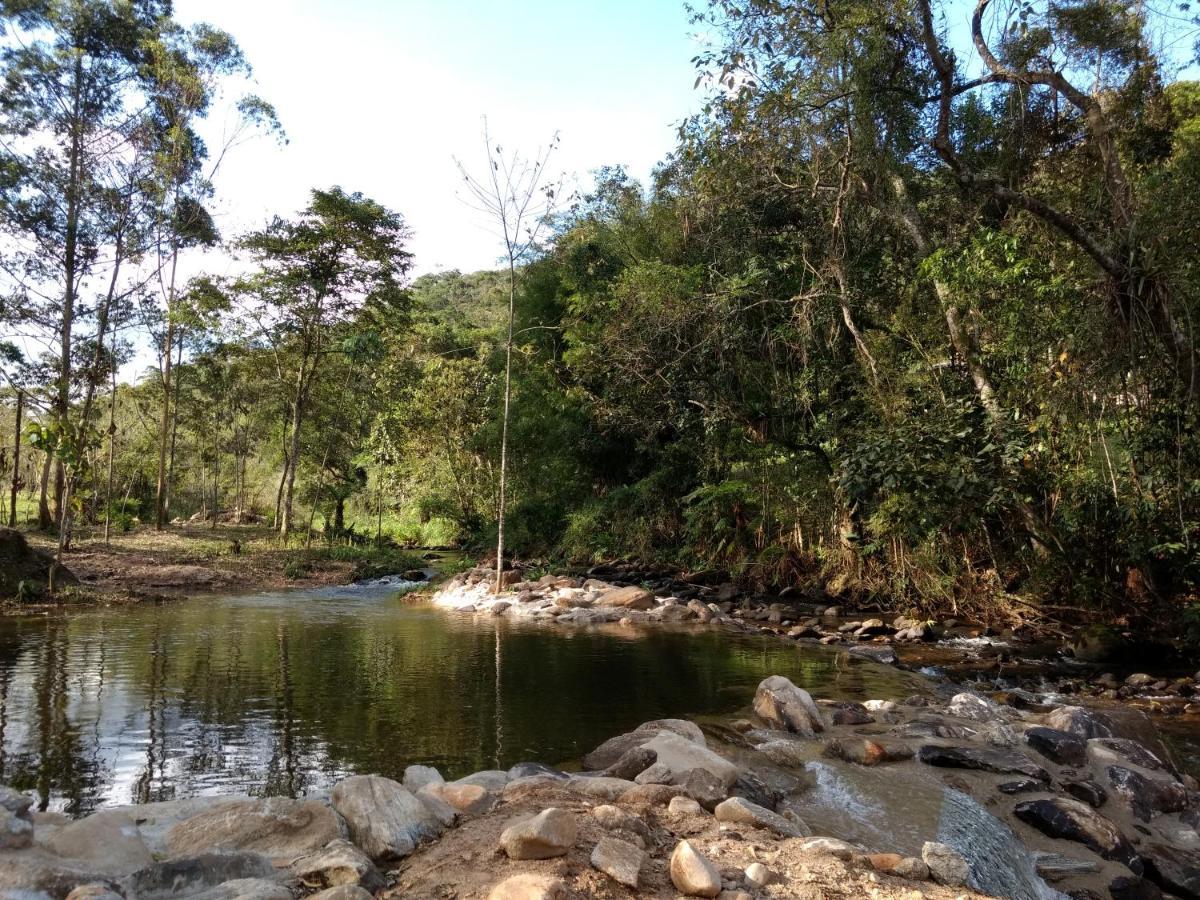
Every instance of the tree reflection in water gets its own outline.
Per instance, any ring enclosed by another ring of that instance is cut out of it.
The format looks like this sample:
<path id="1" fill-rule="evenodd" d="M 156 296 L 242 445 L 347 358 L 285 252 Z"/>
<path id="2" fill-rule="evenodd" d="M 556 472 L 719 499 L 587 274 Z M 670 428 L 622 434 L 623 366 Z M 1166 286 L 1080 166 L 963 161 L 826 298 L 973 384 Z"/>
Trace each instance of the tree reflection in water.
<path id="1" fill-rule="evenodd" d="M 758 681 L 770 674 L 786 674 L 819 696 L 856 698 L 902 696 L 921 690 L 919 680 L 901 672 L 818 648 L 715 632 L 636 632 L 614 626 L 576 631 L 454 615 L 403 604 L 394 594 L 320 590 L 0 620 L 0 781 L 37 792 L 40 807 L 80 814 L 98 806 L 220 792 L 296 796 L 322 789 L 344 774 L 371 771 L 398 778 L 412 762 L 439 766 L 448 777 L 525 760 L 560 762 L 576 758 L 602 740 L 651 718 L 731 713 L 748 705 Z"/>

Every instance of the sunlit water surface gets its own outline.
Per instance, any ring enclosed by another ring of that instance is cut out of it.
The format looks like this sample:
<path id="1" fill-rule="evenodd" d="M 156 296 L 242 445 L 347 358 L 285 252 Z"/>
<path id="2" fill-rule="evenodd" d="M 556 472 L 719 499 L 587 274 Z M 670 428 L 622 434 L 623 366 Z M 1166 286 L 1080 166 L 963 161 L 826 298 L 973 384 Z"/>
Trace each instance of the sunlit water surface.
<path id="1" fill-rule="evenodd" d="M 296 796 L 323 789 L 345 774 L 373 772 L 397 778 L 413 762 L 437 766 L 449 777 L 526 760 L 569 763 L 608 737 L 653 718 L 731 714 L 748 706 L 758 681 L 770 674 L 786 674 L 821 698 L 904 697 L 923 688 L 918 677 L 831 650 L 709 630 L 677 631 L 621 629 L 618 625 L 583 630 L 448 613 L 404 599 L 404 586 L 386 580 L 372 584 L 0 619 L 0 782 L 37 792 L 44 807 L 79 814 L 100 806 L 223 793 Z"/>

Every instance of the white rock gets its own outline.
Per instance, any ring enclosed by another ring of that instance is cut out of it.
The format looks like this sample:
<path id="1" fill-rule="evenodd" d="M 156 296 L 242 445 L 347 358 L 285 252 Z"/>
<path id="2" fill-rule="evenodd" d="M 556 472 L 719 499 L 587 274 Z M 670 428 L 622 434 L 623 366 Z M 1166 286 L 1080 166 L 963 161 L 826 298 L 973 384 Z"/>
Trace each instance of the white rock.
<path id="1" fill-rule="evenodd" d="M 530 860 L 545 859 L 565 855 L 575 842 L 577 835 L 577 824 L 573 814 L 565 810 L 551 807 L 531 818 L 511 826 L 503 831 L 500 838 L 501 847 L 510 858 L 516 860 Z"/>
<path id="2" fill-rule="evenodd" d="M 744 875 L 745 881 L 748 887 L 757 889 L 762 888 L 770 884 L 776 880 L 776 875 L 771 870 L 761 863 L 755 862 L 745 868 Z"/>
<path id="3" fill-rule="evenodd" d="M 668 812 L 677 815 L 699 815 L 704 813 L 703 807 L 696 801 L 690 797 L 682 796 L 678 796 L 671 798 L 668 807 Z"/>
<path id="4" fill-rule="evenodd" d="M 671 880 L 676 889 L 686 896 L 714 898 L 720 894 L 722 886 L 720 874 L 714 865 L 695 849 L 688 840 L 682 840 L 675 848 L 670 858 L 669 869 Z"/>
<path id="5" fill-rule="evenodd" d="M 514 875 L 494 887 L 488 895 L 488 900 L 565 900 L 568 895 L 567 888 L 561 880 L 546 875 L 528 874 Z"/>

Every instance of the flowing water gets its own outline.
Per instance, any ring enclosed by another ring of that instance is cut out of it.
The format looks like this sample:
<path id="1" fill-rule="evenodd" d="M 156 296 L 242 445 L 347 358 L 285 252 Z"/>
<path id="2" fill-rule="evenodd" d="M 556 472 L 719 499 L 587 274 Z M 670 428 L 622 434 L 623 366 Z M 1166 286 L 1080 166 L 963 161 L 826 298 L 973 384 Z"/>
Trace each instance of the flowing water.
<path id="1" fill-rule="evenodd" d="M 558 762 L 577 758 L 606 738 L 653 718 L 724 715 L 746 708 L 760 679 L 770 674 L 787 675 L 819 697 L 858 699 L 903 697 L 927 689 L 919 677 L 836 651 L 714 631 L 632 630 L 614 626 L 578 630 L 447 613 L 403 599 L 409 584 L 387 579 L 360 585 L 0 619 L 0 782 L 37 792 L 43 807 L 78 815 L 102 806 L 222 793 L 295 796 L 322 789 L 346 774 L 372 772 L 398 778 L 409 763 L 435 764 L 449 777 L 526 760 Z"/>

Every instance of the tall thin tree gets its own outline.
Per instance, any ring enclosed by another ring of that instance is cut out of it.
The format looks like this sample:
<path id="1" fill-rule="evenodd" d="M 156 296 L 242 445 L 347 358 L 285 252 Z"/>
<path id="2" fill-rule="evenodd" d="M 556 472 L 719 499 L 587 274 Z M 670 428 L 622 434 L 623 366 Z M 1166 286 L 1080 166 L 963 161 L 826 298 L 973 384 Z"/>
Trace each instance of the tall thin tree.
<path id="1" fill-rule="evenodd" d="M 555 209 L 562 191 L 563 177 L 548 178 L 547 166 L 560 141 L 557 131 L 548 144 L 529 157 L 517 152 L 506 153 L 503 147 L 493 142 L 485 117 L 483 124 L 483 136 L 488 173 L 481 177 L 472 176 L 461 161 L 455 159 L 470 196 L 469 204 L 488 218 L 504 242 L 508 281 L 508 307 L 502 416 L 497 526 L 496 591 L 502 590 L 508 475 L 508 435 L 510 418 L 515 309 L 519 270 L 536 251 L 538 240 Z"/>

